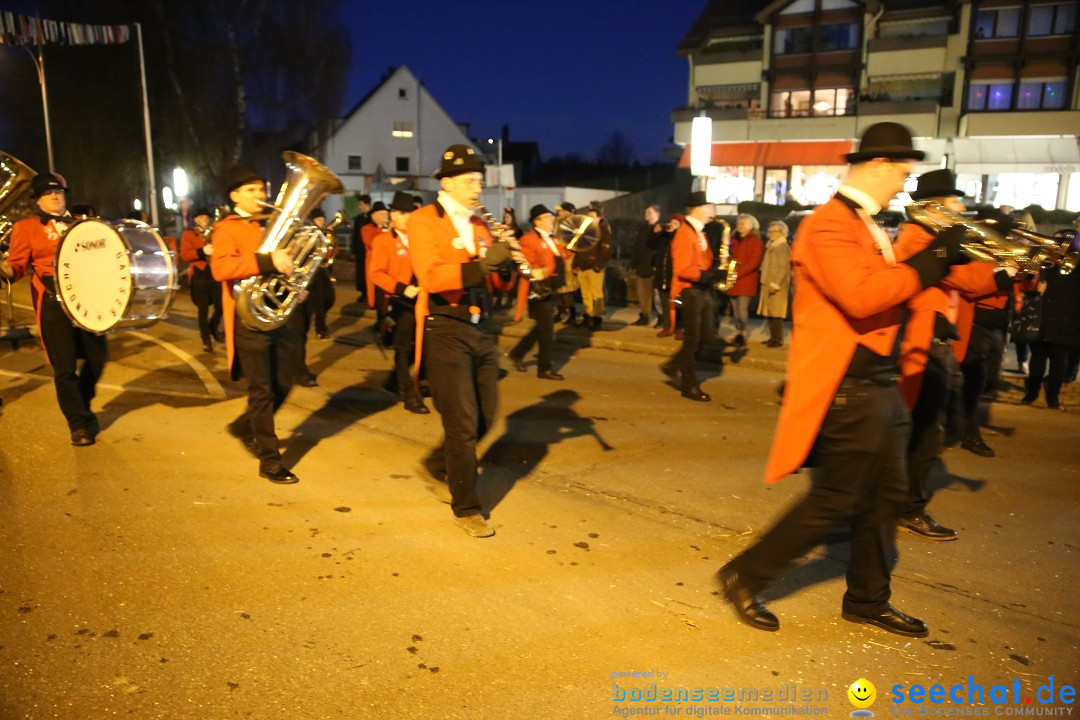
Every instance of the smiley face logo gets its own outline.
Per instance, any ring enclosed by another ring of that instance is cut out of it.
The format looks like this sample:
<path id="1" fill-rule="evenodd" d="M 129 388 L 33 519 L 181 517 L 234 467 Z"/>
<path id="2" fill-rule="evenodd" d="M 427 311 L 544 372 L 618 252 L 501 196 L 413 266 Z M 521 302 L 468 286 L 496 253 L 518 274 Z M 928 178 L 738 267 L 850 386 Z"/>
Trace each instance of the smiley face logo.
<path id="1" fill-rule="evenodd" d="M 849 686 L 847 693 L 849 700 L 854 707 L 860 709 L 865 709 L 870 707 L 874 702 L 876 698 L 876 690 L 873 684 L 864 678 L 860 678 Z"/>

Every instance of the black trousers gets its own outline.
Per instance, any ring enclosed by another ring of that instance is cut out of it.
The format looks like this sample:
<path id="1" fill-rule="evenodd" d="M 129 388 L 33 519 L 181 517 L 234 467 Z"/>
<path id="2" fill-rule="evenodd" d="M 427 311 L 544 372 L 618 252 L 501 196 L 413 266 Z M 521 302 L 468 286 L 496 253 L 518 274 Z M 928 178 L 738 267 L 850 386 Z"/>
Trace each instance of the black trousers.
<path id="1" fill-rule="evenodd" d="M 1047 404 L 1053 407 L 1059 405 L 1059 394 L 1067 374 L 1071 347 L 1064 345 L 1042 341 L 1037 341 L 1031 344 L 1031 358 L 1029 368 L 1029 375 L 1026 381 L 1026 395 L 1033 399 L 1037 398 L 1045 378 L 1045 387 Z M 1049 373 L 1047 373 L 1047 365 L 1049 361 Z"/>
<path id="2" fill-rule="evenodd" d="M 96 394 L 96 384 L 101 376 L 107 360 L 107 345 L 105 336 L 93 334 L 73 325 L 54 296 L 47 292 L 41 295 L 41 337 L 54 372 L 54 383 L 59 406 L 67 421 L 69 430 L 91 429 L 96 419 L 89 405 Z M 80 368 L 79 359 L 83 361 Z"/>
<path id="3" fill-rule="evenodd" d="M 924 514 L 929 500 L 927 482 L 935 461 L 940 456 L 944 443 L 944 421 L 956 362 L 949 342 L 935 340 L 928 349 L 927 363 L 919 395 L 911 415 L 912 425 L 908 453 L 908 498 L 901 512 L 902 516 L 909 517 Z"/>
<path id="4" fill-rule="evenodd" d="M 445 474 L 452 497 L 452 511 L 459 517 L 481 512 L 476 490 L 477 466 L 476 445 L 494 423 L 497 407 L 498 352 L 495 336 L 483 328 L 445 316 L 431 315 L 426 318 L 423 350 L 423 362 L 435 407 L 440 414 L 444 432 L 443 444 L 433 452 L 427 464 L 437 474 Z"/>
<path id="5" fill-rule="evenodd" d="M 964 375 L 963 398 L 963 407 L 966 423 L 965 433 L 971 436 L 980 436 L 978 410 L 980 395 L 987 390 L 996 390 L 1001 367 L 1004 349 L 1004 332 L 975 324 L 972 328 L 970 341 L 961 369 Z"/>
<path id="6" fill-rule="evenodd" d="M 327 322 L 327 315 L 335 300 L 335 294 L 329 271 L 323 266 L 314 273 L 308 287 L 309 297 L 303 302 L 303 309 L 307 316 L 309 326 L 312 319 L 317 333 L 321 335 L 329 334 Z"/>
<path id="7" fill-rule="evenodd" d="M 817 545 L 834 530 L 847 527 L 851 530 L 851 554 L 847 574 L 847 590 L 843 599 L 843 611 L 870 616 L 886 609 L 891 595 L 888 550 L 895 532 L 899 508 L 905 497 L 907 486 L 906 454 L 911 422 L 896 385 L 883 386 L 864 380 L 845 378 L 821 427 L 811 456 L 814 466 L 810 491 L 755 544 L 732 562 L 752 591 L 759 591 L 795 559 Z"/>
<path id="8" fill-rule="evenodd" d="M 682 303 L 682 317 L 684 337 L 680 350 L 673 356 L 671 363 L 679 369 L 681 377 L 681 389 L 685 391 L 697 385 L 695 365 L 695 357 L 699 349 L 715 342 L 716 297 L 714 289 L 691 286 L 683 290 L 680 296 Z"/>
<path id="9" fill-rule="evenodd" d="M 554 341 L 554 319 L 556 299 L 553 295 L 543 299 L 529 300 L 529 315 L 535 322 L 529 333 L 522 337 L 509 353 L 511 357 L 520 360 L 530 351 L 534 345 L 539 345 L 538 354 L 538 372 L 544 372 L 552 369 L 552 353 Z"/>
<path id="10" fill-rule="evenodd" d="M 191 298 L 197 309 L 198 325 L 201 338 L 204 342 L 210 340 L 211 336 L 219 333 L 223 316 L 222 311 L 222 283 L 214 280 L 209 267 L 201 270 L 193 268 L 190 285 Z M 212 306 L 213 312 L 209 313 Z"/>
<path id="11" fill-rule="evenodd" d="M 255 440 L 255 451 L 262 469 L 275 469 L 280 466 L 281 457 L 278 448 L 278 441 L 274 428 L 274 413 L 284 402 L 303 363 L 302 343 L 292 318 L 282 326 L 270 331 L 257 331 L 247 328 L 237 317 L 234 335 L 235 348 L 242 371 L 247 380 L 247 404 L 246 415 L 235 422 L 239 429 L 246 421 Z"/>
<path id="12" fill-rule="evenodd" d="M 412 378 L 412 365 L 414 357 L 416 330 L 415 307 L 391 299 L 390 314 L 395 320 L 393 337 L 394 355 L 394 373 L 399 394 L 407 401 L 411 398 L 419 400 L 419 392 Z"/>

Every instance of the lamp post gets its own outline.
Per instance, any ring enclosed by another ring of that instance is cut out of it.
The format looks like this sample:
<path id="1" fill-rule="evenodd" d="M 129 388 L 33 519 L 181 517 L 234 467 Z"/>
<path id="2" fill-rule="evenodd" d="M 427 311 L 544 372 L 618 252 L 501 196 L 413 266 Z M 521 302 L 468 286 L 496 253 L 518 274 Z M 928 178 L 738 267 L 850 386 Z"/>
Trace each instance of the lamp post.
<path id="1" fill-rule="evenodd" d="M 711 164 L 712 126 L 712 120 L 703 113 L 692 119 L 690 151 L 690 158 L 691 174 L 696 177 L 703 178 L 709 174 Z M 705 185 L 705 180 L 701 179 L 701 184 Z"/>
<path id="2" fill-rule="evenodd" d="M 177 234 L 178 238 L 182 234 L 187 221 L 187 213 L 189 205 L 187 200 L 190 190 L 186 171 L 178 167 L 173 169 L 173 187 L 179 208 L 177 215 Z"/>

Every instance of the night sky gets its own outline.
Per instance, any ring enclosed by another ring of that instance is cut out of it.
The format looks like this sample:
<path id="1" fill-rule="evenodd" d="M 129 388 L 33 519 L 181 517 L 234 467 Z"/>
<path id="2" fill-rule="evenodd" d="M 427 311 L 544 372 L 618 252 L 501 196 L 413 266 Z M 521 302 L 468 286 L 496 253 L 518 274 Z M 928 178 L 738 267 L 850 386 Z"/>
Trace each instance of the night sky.
<path id="1" fill-rule="evenodd" d="M 534 3 L 506 0 L 419 2 L 345 0 L 353 54 L 345 112 L 377 84 L 388 67 L 406 64 L 456 122 L 468 123 L 473 137 L 497 137 L 502 124 L 510 125 L 511 140 L 538 140 L 543 158 L 575 152 L 590 160 L 613 132 L 620 131 L 629 139 L 640 161 L 657 160 L 673 132 L 670 111 L 687 103 L 688 62 L 675 51 L 708 0 L 669 0 L 636 4 L 627 0 L 550 0 Z"/>

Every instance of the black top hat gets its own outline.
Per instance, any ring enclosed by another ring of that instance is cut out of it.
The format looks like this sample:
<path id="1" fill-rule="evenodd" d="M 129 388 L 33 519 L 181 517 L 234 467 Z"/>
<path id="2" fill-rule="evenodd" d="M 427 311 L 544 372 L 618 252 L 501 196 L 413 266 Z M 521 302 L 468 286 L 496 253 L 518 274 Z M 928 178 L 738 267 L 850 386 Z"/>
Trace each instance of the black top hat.
<path id="1" fill-rule="evenodd" d="M 906 126 L 892 122 L 881 122 L 869 126 L 864 132 L 860 140 L 858 150 L 845 155 L 847 163 L 854 164 L 878 158 L 884 158 L 894 160 L 902 159 L 923 160 L 926 153 L 914 149 L 910 131 Z"/>
<path id="2" fill-rule="evenodd" d="M 212 218 L 213 214 L 208 208 L 204 207 L 199 207 L 192 212 L 192 218 L 202 215 Z"/>
<path id="3" fill-rule="evenodd" d="M 708 204 L 709 202 L 706 197 L 706 193 L 703 191 L 694 191 L 689 194 L 686 201 L 685 206 L 689 208 Z"/>
<path id="4" fill-rule="evenodd" d="M 387 211 L 388 209 L 386 205 L 381 201 L 376 201 L 371 207 L 368 215 L 372 215 L 377 212 L 382 211 Z"/>
<path id="5" fill-rule="evenodd" d="M 265 183 L 265 178 L 249 164 L 239 164 L 231 168 L 225 175 L 225 190 L 226 194 L 230 193 L 234 190 L 249 183 L 256 182 L 261 182 Z"/>
<path id="6" fill-rule="evenodd" d="M 456 144 L 451 146 L 443 153 L 440 167 L 433 177 L 440 179 L 454 176 L 470 172 L 483 172 L 484 164 L 474 149 L 462 144 Z"/>
<path id="7" fill-rule="evenodd" d="M 413 196 L 411 194 L 401 191 L 396 191 L 389 207 L 390 210 L 407 213 L 412 212 L 415 208 Z"/>
<path id="8" fill-rule="evenodd" d="M 922 174 L 918 179 L 917 189 L 911 193 L 911 200 L 923 200 L 929 198 L 952 196 L 963 197 L 965 193 L 956 187 L 955 178 L 952 172 L 947 169 L 940 169 Z"/>
<path id="9" fill-rule="evenodd" d="M 48 192 L 58 190 L 65 192 L 67 191 L 66 184 L 61 176 L 50 173 L 42 173 L 35 176 L 31 182 L 31 197 L 35 199 Z"/>
<path id="10" fill-rule="evenodd" d="M 565 201 L 556 205 L 556 210 L 564 212 L 567 212 L 572 214 L 576 212 L 576 208 L 575 205 L 567 201 Z"/>
<path id="11" fill-rule="evenodd" d="M 542 204 L 534 205 L 530 210 L 529 222 L 533 222 L 540 216 L 544 214 L 554 214 L 552 211 Z"/>

